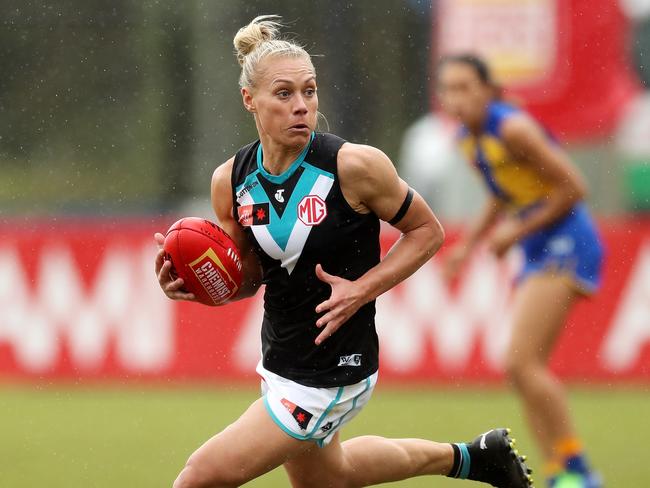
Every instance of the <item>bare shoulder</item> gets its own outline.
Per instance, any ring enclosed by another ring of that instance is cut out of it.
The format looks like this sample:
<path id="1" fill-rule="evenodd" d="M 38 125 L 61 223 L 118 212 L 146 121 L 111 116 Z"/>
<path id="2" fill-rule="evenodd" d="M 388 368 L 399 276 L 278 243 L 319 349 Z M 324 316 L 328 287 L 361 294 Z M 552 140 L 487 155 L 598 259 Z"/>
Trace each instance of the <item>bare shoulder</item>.
<path id="1" fill-rule="evenodd" d="M 231 178 L 234 161 L 234 155 L 224 163 L 218 166 L 214 171 L 212 177 L 212 185 L 213 189 L 216 186 L 222 188 L 227 185 L 227 187 L 231 187 Z"/>
<path id="2" fill-rule="evenodd" d="M 518 144 L 543 135 L 543 132 L 539 124 L 529 115 L 525 113 L 517 113 L 507 118 L 503 123 L 500 130 L 501 131 L 501 135 L 506 143 Z"/>
<path id="3" fill-rule="evenodd" d="M 381 176 L 385 171 L 394 172 L 394 167 L 387 155 L 380 150 L 371 146 L 346 142 L 339 151 L 337 161 L 339 175 L 342 181 L 357 181 L 360 179 L 373 179 Z"/>
<path id="4" fill-rule="evenodd" d="M 211 200 L 213 209 L 221 226 L 225 225 L 226 221 L 232 217 L 232 207 L 233 203 L 231 177 L 233 167 L 234 157 L 224 163 L 218 166 L 213 173 L 211 184 Z"/>
<path id="5" fill-rule="evenodd" d="M 340 148 L 337 160 L 338 171 L 341 189 L 346 200 L 353 209 L 360 213 L 366 213 L 373 211 L 381 217 L 386 215 L 383 204 L 379 200 L 400 191 L 400 180 L 390 158 L 380 150 L 371 146 L 347 143 Z"/>

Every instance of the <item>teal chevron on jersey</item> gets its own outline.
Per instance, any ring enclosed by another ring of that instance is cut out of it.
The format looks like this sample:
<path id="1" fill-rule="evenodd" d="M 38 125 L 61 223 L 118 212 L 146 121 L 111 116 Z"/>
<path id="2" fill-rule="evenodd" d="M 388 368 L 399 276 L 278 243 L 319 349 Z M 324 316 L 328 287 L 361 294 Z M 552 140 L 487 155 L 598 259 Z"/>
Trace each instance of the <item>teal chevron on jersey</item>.
<path id="1" fill-rule="evenodd" d="M 285 251 L 290 237 L 298 220 L 297 206 L 303 198 L 313 192 L 316 182 L 320 176 L 325 176 L 333 181 L 335 176 L 308 164 L 303 164 L 304 171 L 297 183 L 288 201 L 286 209 L 280 218 L 271 204 L 270 209 L 270 222 L 266 227 L 275 242 L 283 252 Z M 251 189 L 250 194 L 254 203 L 270 202 L 271 196 L 267 195 L 262 186 L 258 184 Z M 256 178 L 261 177 L 258 172 Z"/>
<path id="2" fill-rule="evenodd" d="M 333 179 L 334 179 L 334 175 L 331 173 L 315 166 L 306 161 L 304 161 L 301 165 L 302 167 L 311 171 L 327 177 Z"/>
<path id="3" fill-rule="evenodd" d="M 289 168 L 279 175 L 274 175 L 267 172 L 263 165 L 263 153 L 261 143 L 258 147 L 256 155 L 257 169 L 265 178 L 273 183 L 280 184 L 284 183 L 287 179 L 291 177 L 298 168 L 302 164 L 315 136 L 315 132 L 312 132 L 309 142 L 301 152 L 297 159 L 291 164 Z"/>
<path id="4" fill-rule="evenodd" d="M 246 177 L 244 181 L 239 185 L 235 188 L 235 192 L 237 201 L 241 201 L 244 196 L 251 191 L 253 187 L 259 186 L 259 180 L 257 179 L 257 175 L 260 171 L 254 171 Z"/>

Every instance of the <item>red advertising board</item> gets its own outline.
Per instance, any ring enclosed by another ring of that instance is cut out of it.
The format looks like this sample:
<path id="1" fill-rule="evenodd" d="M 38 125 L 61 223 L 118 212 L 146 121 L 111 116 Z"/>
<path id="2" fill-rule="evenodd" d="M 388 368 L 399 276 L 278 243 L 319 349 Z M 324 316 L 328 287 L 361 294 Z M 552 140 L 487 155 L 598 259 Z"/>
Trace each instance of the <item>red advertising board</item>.
<path id="1" fill-rule="evenodd" d="M 498 81 L 506 87 L 509 95 L 524 102 L 527 108 L 560 137 L 567 140 L 601 137 L 613 133 L 628 102 L 641 90 L 626 44 L 630 38 L 631 23 L 624 15 L 617 0 L 441 0 L 434 21 L 435 56 L 460 52 L 475 52 L 486 58 L 491 65 Z"/>
<path id="2" fill-rule="evenodd" d="M 2 225 L 0 249 L 0 378 L 15 380 L 64 379 L 153 379 L 230 381 L 254 379 L 254 367 L 259 357 L 259 332 L 261 321 L 261 295 L 220 308 L 168 300 L 159 289 L 152 269 L 155 250 L 151 236 L 155 229 L 151 222 L 116 222 L 88 221 L 50 224 Z M 516 251 L 502 262 L 479 252 L 453 291 L 440 278 L 438 257 L 428 263 L 415 275 L 379 299 L 377 323 L 381 344 L 381 373 L 383 380 L 442 382 L 491 381 L 501 378 L 501 363 L 508 338 L 510 286 L 518 265 Z M 597 296 L 577 306 L 553 358 L 553 368 L 566 379 L 607 382 L 621 380 L 650 382 L 650 221 L 617 220 L 600 226 L 608 249 L 603 288 Z M 389 229 L 381 235 L 384 250 L 395 240 Z"/>

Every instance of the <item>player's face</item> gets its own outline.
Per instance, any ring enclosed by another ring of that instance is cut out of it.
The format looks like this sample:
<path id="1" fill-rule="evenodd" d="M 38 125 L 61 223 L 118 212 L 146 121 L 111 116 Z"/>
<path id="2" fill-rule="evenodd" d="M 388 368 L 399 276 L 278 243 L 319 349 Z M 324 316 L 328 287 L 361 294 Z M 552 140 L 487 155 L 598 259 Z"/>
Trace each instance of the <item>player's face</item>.
<path id="1" fill-rule="evenodd" d="M 469 126 L 475 126 L 481 124 L 484 118 L 487 106 L 493 95 L 493 89 L 481 80 L 473 67 L 463 63 L 447 62 L 441 68 L 438 80 L 438 94 L 443 110 L 463 123 Z"/>
<path id="2" fill-rule="evenodd" d="M 256 121 L 260 135 L 266 134 L 279 143 L 286 146 L 305 146 L 309 140 L 311 133 L 316 128 L 318 104 L 316 79 L 313 67 L 308 59 L 283 57 L 270 57 L 265 59 L 260 63 L 256 85 L 249 96 L 248 102 L 256 116 Z M 247 96 L 243 88 L 244 102 L 247 105 Z"/>

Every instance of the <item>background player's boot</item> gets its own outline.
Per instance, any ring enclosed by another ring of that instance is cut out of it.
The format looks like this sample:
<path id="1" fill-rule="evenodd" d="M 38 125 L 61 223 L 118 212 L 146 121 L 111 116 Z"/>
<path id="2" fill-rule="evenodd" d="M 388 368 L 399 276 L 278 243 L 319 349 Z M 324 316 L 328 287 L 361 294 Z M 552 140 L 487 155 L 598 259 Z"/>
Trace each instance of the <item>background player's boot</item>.
<path id="1" fill-rule="evenodd" d="M 585 476 L 585 488 L 604 488 L 604 483 L 601 475 L 597 472 L 592 471 Z"/>
<path id="2" fill-rule="evenodd" d="M 591 472 L 586 474 L 583 474 L 575 472 L 564 472 L 553 479 L 549 486 L 553 488 L 602 488 L 603 484 L 602 479 L 599 474 Z"/>
<path id="3" fill-rule="evenodd" d="M 525 464 L 525 456 L 520 456 L 514 448 L 515 440 L 509 438 L 509 429 L 494 429 L 479 436 L 470 443 L 453 444 L 460 454 L 460 461 L 455 463 L 449 476 L 459 478 L 465 478 L 490 484 L 499 488 L 529 488 L 533 487 L 532 471 Z"/>
<path id="4" fill-rule="evenodd" d="M 602 488 L 603 484 L 601 476 L 597 473 L 591 470 L 591 469 L 584 453 L 581 453 L 570 457 L 565 460 L 565 469 L 566 473 L 580 479 L 579 488 Z M 558 482 L 555 486 L 559 488 L 562 488 L 562 484 Z"/>

